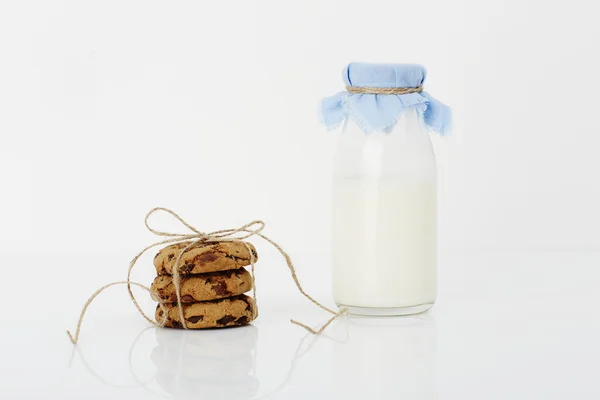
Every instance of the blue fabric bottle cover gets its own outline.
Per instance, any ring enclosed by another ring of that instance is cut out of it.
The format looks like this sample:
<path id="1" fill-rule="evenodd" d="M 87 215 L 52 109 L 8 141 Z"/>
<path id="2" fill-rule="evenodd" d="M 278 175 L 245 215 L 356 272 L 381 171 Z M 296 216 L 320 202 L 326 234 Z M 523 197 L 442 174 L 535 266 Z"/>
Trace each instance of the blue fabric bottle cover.
<path id="1" fill-rule="evenodd" d="M 403 111 L 410 107 L 415 108 L 425 125 L 441 135 L 450 134 L 452 116 L 450 108 L 437 100 L 425 91 L 398 95 L 394 94 L 376 94 L 354 93 L 344 91 L 323 99 L 320 108 L 322 120 L 329 130 L 340 125 L 346 118 L 351 117 L 365 133 L 376 131 L 389 131 L 401 117 Z M 416 88 L 423 85 L 426 75 L 426 70 L 423 66 L 412 64 L 375 64 L 358 62 L 349 64 L 343 71 L 343 81 L 350 87 L 393 88 Z"/>

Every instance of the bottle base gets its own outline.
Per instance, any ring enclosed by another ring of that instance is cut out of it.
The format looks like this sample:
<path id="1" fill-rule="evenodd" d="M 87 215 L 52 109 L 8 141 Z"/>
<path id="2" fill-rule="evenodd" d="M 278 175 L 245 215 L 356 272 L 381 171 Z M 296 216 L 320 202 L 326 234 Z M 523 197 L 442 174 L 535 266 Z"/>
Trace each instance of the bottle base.
<path id="1" fill-rule="evenodd" d="M 339 308 L 348 308 L 348 312 L 350 315 L 371 316 L 404 316 L 422 313 L 433 307 L 434 303 L 429 303 L 407 307 L 363 307 L 340 304 L 337 304 Z"/>

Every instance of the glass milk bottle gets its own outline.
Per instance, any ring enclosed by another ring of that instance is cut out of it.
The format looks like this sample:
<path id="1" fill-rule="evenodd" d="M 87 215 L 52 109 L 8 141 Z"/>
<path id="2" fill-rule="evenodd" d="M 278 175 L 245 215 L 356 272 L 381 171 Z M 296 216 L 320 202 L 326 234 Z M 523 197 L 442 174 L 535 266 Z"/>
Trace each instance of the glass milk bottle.
<path id="1" fill-rule="evenodd" d="M 334 301 L 341 307 L 348 307 L 351 314 L 372 315 L 404 315 L 422 312 L 432 307 L 436 299 L 437 263 L 437 190 L 435 157 L 428 132 L 446 133 L 450 124 L 451 110 L 421 89 L 427 72 L 419 65 L 350 63 L 345 69 L 343 75 L 347 90 L 325 99 L 322 105 L 323 120 L 328 127 L 342 126 L 334 160 L 332 209 L 333 277 Z"/>

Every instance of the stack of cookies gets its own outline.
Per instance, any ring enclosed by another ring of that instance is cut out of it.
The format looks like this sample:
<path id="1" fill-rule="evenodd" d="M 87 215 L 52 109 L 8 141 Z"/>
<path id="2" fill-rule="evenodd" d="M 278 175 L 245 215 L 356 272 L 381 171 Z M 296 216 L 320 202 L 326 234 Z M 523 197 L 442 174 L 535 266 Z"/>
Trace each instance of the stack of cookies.
<path id="1" fill-rule="evenodd" d="M 197 243 L 181 254 L 178 267 L 180 278 L 180 295 L 186 327 L 192 329 L 212 328 L 247 325 L 258 316 L 256 304 L 252 298 L 244 294 L 253 288 L 254 283 L 251 275 L 244 267 L 251 264 L 251 257 L 258 258 L 255 248 L 249 243 L 225 241 Z M 163 322 L 165 327 L 182 328 L 175 287 L 173 281 L 173 272 L 178 255 L 191 243 L 183 242 L 161 249 L 153 260 L 158 275 L 151 286 L 153 297 L 160 302 L 156 310 L 156 321 Z"/>

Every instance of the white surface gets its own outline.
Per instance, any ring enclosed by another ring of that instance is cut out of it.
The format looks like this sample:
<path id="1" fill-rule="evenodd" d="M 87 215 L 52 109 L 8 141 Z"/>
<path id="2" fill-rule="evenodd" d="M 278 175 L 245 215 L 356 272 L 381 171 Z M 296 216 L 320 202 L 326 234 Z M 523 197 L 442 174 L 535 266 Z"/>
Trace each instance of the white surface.
<path id="1" fill-rule="evenodd" d="M 285 269 L 281 260 L 269 260 L 270 266 L 260 263 L 258 280 L 260 316 L 253 327 L 216 331 L 187 331 L 150 329 L 128 301 L 123 287 L 105 292 L 91 307 L 76 352 L 63 330 L 73 328 L 77 313 L 90 287 L 46 286 L 64 256 L 48 254 L 29 260 L 49 267 L 32 280 L 20 280 L 18 285 L 6 285 L 4 298 L 15 299 L 24 287 L 30 289 L 20 302 L 7 302 L 2 321 L 0 349 L 0 398 L 101 399 L 203 398 L 204 394 L 222 392 L 218 399 L 266 398 L 275 399 L 359 399 L 384 397 L 406 399 L 597 399 L 600 395 L 598 376 L 600 317 L 597 309 L 600 299 L 597 283 L 600 278 L 600 253 L 484 253 L 468 256 L 444 254 L 441 259 L 439 301 L 431 311 L 421 316 L 377 319 L 355 318 L 336 321 L 322 337 L 306 337 L 304 330 L 287 322 L 292 317 L 316 326 L 328 317 L 294 291 L 284 300 L 263 283 L 269 268 Z M 111 258 L 96 255 L 85 267 L 93 271 Z M 312 293 L 330 305 L 328 295 Z M 14 262 L 18 259 L 3 255 L 3 260 Z M 151 301 L 142 301 L 143 306 L 152 309 Z M 282 284 L 292 284 L 289 276 Z"/>
<path id="2" fill-rule="evenodd" d="M 596 1 L 497 0 L 409 1 L 377 0 L 233 1 L 223 2 L 135 0 L 82 1 L 78 0 L 0 1 L 0 180 L 4 192 L 22 195 L 0 197 L 0 247 L 43 252 L 59 249 L 65 236 L 82 251 L 135 249 L 144 243 L 138 223 L 144 212 L 157 204 L 174 208 L 209 230 L 241 224 L 255 218 L 263 218 L 295 254 L 310 249 L 320 254 L 330 251 L 329 232 L 321 223 L 329 219 L 330 162 L 335 135 L 325 133 L 314 112 L 321 97 L 342 90 L 341 70 L 348 61 L 419 62 L 429 69 L 425 89 L 455 109 L 455 136 L 436 143 L 440 162 L 440 247 L 446 249 L 600 249 L 599 187 L 598 182 L 600 133 L 596 118 L 600 81 L 597 39 L 600 35 Z M 28 232 L 45 238 L 31 248 Z"/>

